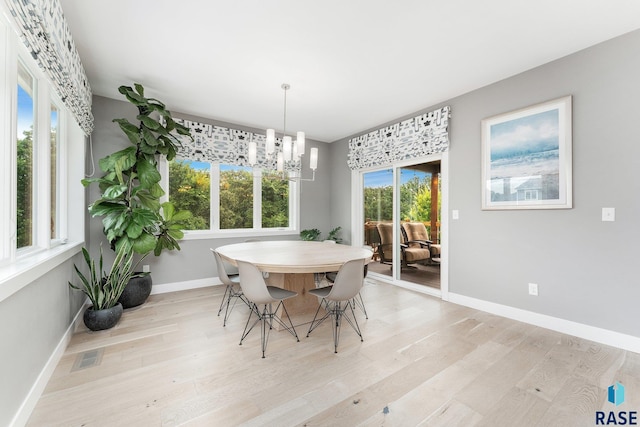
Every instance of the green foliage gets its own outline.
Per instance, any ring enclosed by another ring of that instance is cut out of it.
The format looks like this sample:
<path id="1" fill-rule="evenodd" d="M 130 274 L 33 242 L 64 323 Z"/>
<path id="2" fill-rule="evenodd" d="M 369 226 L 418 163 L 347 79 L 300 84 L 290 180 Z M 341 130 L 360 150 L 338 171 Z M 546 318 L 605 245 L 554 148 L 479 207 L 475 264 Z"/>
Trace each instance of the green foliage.
<path id="1" fill-rule="evenodd" d="M 251 171 L 241 170 L 230 170 L 221 172 L 220 179 L 220 229 L 232 229 L 253 228 L 253 179 Z"/>
<path id="2" fill-rule="evenodd" d="M 33 195 L 32 191 L 33 177 L 33 147 L 32 136 L 33 132 L 31 130 L 23 132 L 24 138 L 17 141 L 17 226 L 17 248 L 29 246 L 32 244 L 32 203 Z"/>
<path id="3" fill-rule="evenodd" d="M 403 220 L 426 222 L 431 220 L 431 198 L 430 175 L 421 180 L 417 176 L 401 185 L 400 190 L 400 218 Z M 364 189 L 364 214 L 366 220 L 385 221 L 391 221 L 393 218 L 393 187 L 390 185 L 383 187 L 370 187 Z"/>
<path id="4" fill-rule="evenodd" d="M 134 253 L 130 251 L 127 251 L 125 247 L 121 247 L 116 253 L 116 256 L 108 274 L 103 270 L 103 257 L 102 248 L 100 248 L 100 255 L 98 267 L 96 268 L 95 262 L 90 256 L 86 248 L 82 248 L 83 257 L 89 271 L 86 275 L 82 273 L 78 267 L 74 264 L 74 268 L 81 282 L 81 286 L 76 286 L 72 282 L 68 282 L 71 288 L 82 291 L 90 300 L 93 306 L 93 310 L 98 310 L 110 308 L 116 305 L 126 285 L 132 277 L 140 277 L 149 273 L 134 273 L 133 259 Z"/>
<path id="5" fill-rule="evenodd" d="M 210 193 L 211 180 L 208 170 L 199 170 L 192 168 L 188 161 L 175 160 L 169 163 L 169 199 L 177 208 L 192 211 L 192 217 L 183 223 L 185 229 L 195 230 L 210 229 L 210 214 L 211 210 Z M 220 203 L 219 207 L 220 217 L 220 225 L 221 229 L 248 228 L 253 228 L 253 173 L 249 170 L 233 169 L 222 171 L 220 175 Z M 289 182 L 281 179 L 275 174 L 264 173 L 262 177 L 262 227 L 267 228 L 287 227 L 289 223 Z"/>
<path id="6" fill-rule="evenodd" d="M 386 186 L 384 187 L 369 187 L 364 189 L 364 214 L 366 219 L 381 220 L 392 220 L 393 216 L 393 186 Z"/>
<path id="7" fill-rule="evenodd" d="M 192 213 L 191 218 L 183 220 L 183 228 L 189 230 L 201 230 L 210 228 L 210 176 L 208 172 L 196 170 L 190 167 L 188 163 L 179 160 L 175 160 L 169 163 L 169 201 L 174 204 L 176 208 L 186 210 Z"/>
<path id="8" fill-rule="evenodd" d="M 301 240 L 306 241 L 313 241 L 318 239 L 321 233 L 320 230 L 313 228 L 315 229 L 310 229 L 302 230 L 300 233 Z"/>
<path id="9" fill-rule="evenodd" d="M 301 230 L 300 235 L 301 240 L 306 241 L 313 241 L 320 240 L 321 234 L 320 230 L 316 228 L 310 229 Z M 332 240 L 337 243 L 341 243 L 343 239 L 339 236 L 341 229 L 340 225 L 329 231 L 329 232 L 325 240 Z"/>
<path id="10" fill-rule="evenodd" d="M 178 135 L 191 137 L 188 128 L 175 122 L 163 103 L 153 98 L 144 98 L 144 87 L 136 83 L 134 89 L 128 86 L 121 86 L 119 90 L 138 110 L 138 126 L 134 125 L 126 119 L 114 119 L 133 145 L 100 159 L 99 166 L 104 173 L 103 177 L 82 180 L 83 185 L 98 184 L 103 195 L 88 207 L 91 215 L 103 217 L 103 230 L 112 247 L 118 252 L 123 248 L 128 252 L 133 251 L 139 254 L 147 254 L 153 251 L 156 256 L 164 250 L 180 249 L 178 241 L 183 235 L 180 230 L 184 227 L 182 221 L 186 221 L 192 215 L 187 211 L 176 211 L 170 203 L 160 204 L 160 198 L 165 194 L 160 185 L 161 176 L 157 168 L 157 156 L 164 155 L 169 161 L 175 157 L 177 147 L 181 144 Z"/>
<path id="11" fill-rule="evenodd" d="M 339 236 L 341 229 L 340 225 L 331 230 L 328 235 L 326 239 L 327 240 L 332 240 L 336 242 L 337 243 L 341 243 L 343 238 L 339 237 Z"/>
<path id="12" fill-rule="evenodd" d="M 262 180 L 262 228 L 269 228 L 285 227 L 289 226 L 289 181 L 281 179 L 279 174 L 275 173 L 264 173 Z"/>

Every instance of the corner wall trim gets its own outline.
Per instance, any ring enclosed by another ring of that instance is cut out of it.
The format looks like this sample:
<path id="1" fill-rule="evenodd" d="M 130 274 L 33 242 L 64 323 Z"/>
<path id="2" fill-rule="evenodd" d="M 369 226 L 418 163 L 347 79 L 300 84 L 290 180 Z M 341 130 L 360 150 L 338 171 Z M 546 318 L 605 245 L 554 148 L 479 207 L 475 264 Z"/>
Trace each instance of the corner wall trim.
<path id="1" fill-rule="evenodd" d="M 469 307 L 493 314 L 541 327 L 574 336 L 607 345 L 634 352 L 640 353 L 640 337 L 637 337 L 617 332 L 546 315 L 525 310 L 491 302 L 449 292 L 448 297 L 449 302 Z"/>

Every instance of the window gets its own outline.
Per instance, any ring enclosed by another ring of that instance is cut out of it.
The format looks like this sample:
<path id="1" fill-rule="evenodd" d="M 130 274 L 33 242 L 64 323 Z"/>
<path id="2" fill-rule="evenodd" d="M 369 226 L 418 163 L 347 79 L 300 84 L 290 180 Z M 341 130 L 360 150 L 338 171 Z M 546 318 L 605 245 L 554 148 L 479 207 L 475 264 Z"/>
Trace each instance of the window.
<path id="1" fill-rule="evenodd" d="M 35 86 L 34 79 L 22 64 L 18 61 L 17 106 L 17 132 L 16 161 L 17 167 L 16 188 L 16 223 L 17 249 L 25 248 L 34 245 L 34 231 L 35 226 L 34 215 L 34 126 L 34 104 Z"/>
<path id="2" fill-rule="evenodd" d="M 0 163 L 0 190 L 3 200 L 0 204 L 0 302 L 31 283 L 33 279 L 47 273 L 77 253 L 85 235 L 84 224 L 86 209 L 83 187 L 78 185 L 84 174 L 84 135 L 80 126 L 74 120 L 67 120 L 69 112 L 23 42 L 5 21 L 6 15 L 0 12 L 0 76 Z M 68 221 L 73 223 L 74 227 L 68 227 Z M 69 237 L 70 244 L 64 245 Z"/>
<path id="3" fill-rule="evenodd" d="M 66 237 L 66 191 L 64 142 L 61 133 L 63 113 L 58 106 L 58 100 L 53 98 L 45 81 L 38 73 L 36 68 L 28 66 L 27 58 L 23 61 L 18 54 L 12 65 L 7 65 L 15 70 L 11 77 L 16 92 L 9 110 L 16 129 L 12 139 L 16 142 L 5 162 L 5 168 L 11 171 L 9 182 L 4 189 L 14 202 L 3 205 L 4 212 L 0 216 L 10 219 L 1 226 L 3 235 L 12 235 L 11 243 L 0 252 L 0 261 L 9 262 L 19 257 L 25 257 L 35 251 L 49 248 L 63 241 Z"/>
<path id="4" fill-rule="evenodd" d="M 226 165 L 220 165 L 219 204 L 220 229 L 249 229 L 253 228 L 253 208 L 254 202 L 253 179 L 252 169 L 247 167 Z"/>
<path id="5" fill-rule="evenodd" d="M 289 227 L 290 187 L 289 182 L 281 179 L 281 174 L 272 172 L 270 173 L 263 173 L 261 182 L 262 186 L 262 212 L 261 216 L 262 224 L 262 228 Z"/>
<path id="6" fill-rule="evenodd" d="M 176 205 L 177 209 L 189 210 L 192 214 L 192 218 L 185 222 L 185 228 L 188 230 L 207 230 L 211 228 L 211 200 L 210 189 L 211 185 L 210 174 L 211 166 L 209 163 L 186 160 L 174 160 L 169 163 L 169 200 Z"/>
<path id="7" fill-rule="evenodd" d="M 186 230 L 203 231 L 245 231 L 294 229 L 293 208 L 297 204 L 293 202 L 295 183 L 281 179 L 281 175 L 277 173 L 255 170 L 249 167 L 224 164 L 214 164 L 182 159 L 175 159 L 168 163 L 168 198 L 177 208 L 191 211 L 193 217 L 186 222 Z"/>
<path id="8" fill-rule="evenodd" d="M 58 109 L 54 103 L 51 104 L 50 125 L 50 208 L 51 223 L 50 230 L 50 238 L 53 240 L 60 238 L 60 210 L 61 205 L 60 200 L 60 181 L 58 177 L 60 170 L 58 163 L 60 158 L 59 151 L 60 147 L 59 138 L 59 123 L 58 119 L 59 113 Z"/>

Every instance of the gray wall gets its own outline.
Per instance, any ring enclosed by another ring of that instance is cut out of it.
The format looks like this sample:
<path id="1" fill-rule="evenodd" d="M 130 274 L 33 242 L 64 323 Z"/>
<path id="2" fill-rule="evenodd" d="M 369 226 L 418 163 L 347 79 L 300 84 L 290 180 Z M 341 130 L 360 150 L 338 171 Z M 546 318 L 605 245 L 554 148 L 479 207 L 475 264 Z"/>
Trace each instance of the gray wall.
<path id="1" fill-rule="evenodd" d="M 637 175 L 640 156 L 640 86 L 638 79 L 640 72 L 640 31 L 636 31 L 483 88 L 412 114 L 407 117 L 445 105 L 451 105 L 450 142 L 449 208 L 460 210 L 460 220 L 450 220 L 449 254 L 450 258 L 449 285 L 450 292 L 640 337 L 640 311 L 636 309 L 640 296 L 640 285 L 635 266 L 640 238 L 640 180 Z M 480 123 L 482 119 L 566 95 L 573 95 L 573 209 L 556 210 L 481 211 L 481 142 Z M 344 204 L 350 199 L 349 187 L 333 182 L 334 199 Z M 332 144 L 332 154 L 335 159 L 345 159 L 347 147 L 346 139 Z M 616 207 L 616 222 L 601 222 L 601 207 Z M 348 175 L 346 162 L 336 162 L 333 175 L 343 181 Z M 332 205 L 332 219 L 347 224 L 346 215 L 339 206 Z M 528 296 L 527 285 L 530 281 L 539 285 L 539 297 Z"/>
<path id="2" fill-rule="evenodd" d="M 158 257 L 148 256 L 143 263 L 150 265 L 154 285 L 216 277 L 217 273 L 209 248 L 215 248 L 222 245 L 245 241 L 241 238 L 218 238 L 198 240 L 186 240 L 181 242 L 181 251 L 164 252 Z M 333 227 L 330 220 L 331 193 L 330 195 L 331 169 L 330 152 L 328 144 L 307 139 L 307 150 L 311 147 L 319 147 L 319 162 L 315 182 L 301 182 L 300 221 L 300 229 L 319 228 L 325 235 Z M 94 96 L 93 101 L 93 111 L 95 122 L 93 158 L 97 165 L 99 159 L 130 144 L 116 123 L 111 122 L 115 118 L 126 118 L 135 123 L 137 110 L 129 102 Z M 102 232 L 101 220 L 92 218 L 89 222 L 92 250 L 96 251 L 101 241 L 108 248 Z M 204 123 L 208 123 L 256 132 L 265 131 L 173 112 L 174 116 Z M 299 235 L 287 235 L 275 236 L 271 235 L 263 239 L 276 240 L 284 239 L 299 240 Z M 99 197 L 97 186 L 93 185 L 89 197 L 91 201 Z M 308 167 L 308 155 L 303 163 L 303 175 L 307 178 L 310 174 Z M 100 176 L 100 169 L 95 173 Z"/>
<path id="3" fill-rule="evenodd" d="M 60 265 L 14 294 L 0 303 L 0 334 L 2 341 L 0 348 L 0 376 L 2 383 L 0 390 L 0 425 L 7 426 L 15 415 L 80 308 L 84 300 L 84 295 L 71 291 L 67 284 L 68 280 L 73 280 L 73 262 L 82 263 L 81 256 L 77 254 L 74 258 Z"/>

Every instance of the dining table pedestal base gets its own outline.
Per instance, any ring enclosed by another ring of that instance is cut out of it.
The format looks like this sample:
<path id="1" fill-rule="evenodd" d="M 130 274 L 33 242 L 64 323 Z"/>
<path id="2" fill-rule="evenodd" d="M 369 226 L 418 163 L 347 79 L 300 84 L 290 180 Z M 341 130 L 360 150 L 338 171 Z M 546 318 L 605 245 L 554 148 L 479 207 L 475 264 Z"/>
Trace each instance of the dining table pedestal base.
<path id="1" fill-rule="evenodd" d="M 314 277 L 314 273 L 270 273 L 266 281 L 268 285 L 283 288 L 298 293 L 295 297 L 289 298 L 284 301 L 287 311 L 291 317 L 292 323 L 296 326 L 311 322 L 319 304 L 319 299 L 308 291 L 316 288 Z M 281 307 L 276 314 L 281 318 L 284 314 Z M 273 324 L 275 329 L 280 330 L 280 325 Z M 286 317 L 282 320 L 287 323 Z M 303 331 L 298 331 L 299 334 Z"/>

